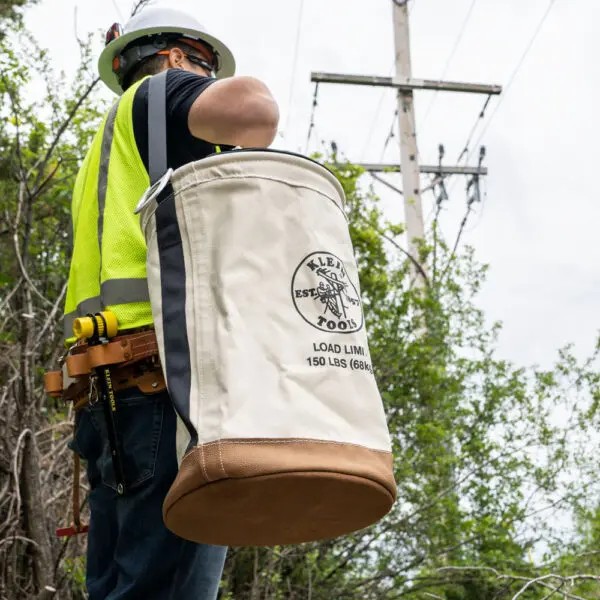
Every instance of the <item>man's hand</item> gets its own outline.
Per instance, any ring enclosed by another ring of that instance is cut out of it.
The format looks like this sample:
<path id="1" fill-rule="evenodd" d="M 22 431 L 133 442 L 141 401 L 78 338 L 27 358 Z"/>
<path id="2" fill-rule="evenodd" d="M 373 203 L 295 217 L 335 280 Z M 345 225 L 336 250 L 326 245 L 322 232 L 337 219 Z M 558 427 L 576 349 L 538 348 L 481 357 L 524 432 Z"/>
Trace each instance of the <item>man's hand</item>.
<path id="1" fill-rule="evenodd" d="M 193 104 L 188 117 L 188 124 L 191 134 L 210 143 L 236 146 L 266 148 L 272 143 L 276 135 L 279 119 L 279 110 L 277 104 L 266 85 L 254 78 L 240 76 L 217 81 L 204 91 Z"/>

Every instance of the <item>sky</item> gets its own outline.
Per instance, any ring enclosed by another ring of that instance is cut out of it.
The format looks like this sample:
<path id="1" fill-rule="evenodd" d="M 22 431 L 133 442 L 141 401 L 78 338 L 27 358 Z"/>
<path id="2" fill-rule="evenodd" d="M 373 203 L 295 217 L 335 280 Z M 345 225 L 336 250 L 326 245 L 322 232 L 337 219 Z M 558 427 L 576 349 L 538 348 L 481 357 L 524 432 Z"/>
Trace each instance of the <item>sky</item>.
<path id="1" fill-rule="evenodd" d="M 482 142 L 487 148 L 486 166 L 491 170 L 484 183 L 485 197 L 468 226 L 464 241 L 475 247 L 477 260 L 490 264 L 490 272 L 479 302 L 490 320 L 505 323 L 499 345 L 500 355 L 521 364 L 551 365 L 560 346 L 573 342 L 580 357 L 591 352 L 600 323 L 596 294 L 600 288 L 600 207 L 595 159 L 599 157 L 600 121 L 596 116 L 600 90 L 596 67 L 600 53 L 600 3 L 596 0 L 554 0 L 552 9 L 526 59 L 495 113 L 498 98 L 492 100 L 474 141 L 485 126 Z M 393 120 L 395 92 L 378 88 L 320 84 L 314 136 L 306 146 L 314 89 L 309 77 L 313 71 L 390 76 L 394 62 L 392 0 L 272 0 L 200 2 L 192 0 L 159 0 L 155 3 L 187 10 L 232 48 L 238 62 L 238 74 L 257 76 L 269 86 L 281 109 L 280 133 L 273 147 L 303 152 L 319 150 L 321 140 L 335 140 L 343 154 L 354 162 L 399 162 L 396 137 L 381 154 Z M 445 76 L 446 80 L 507 85 L 551 0 L 410 0 L 413 77 L 440 79 L 470 9 L 471 15 Z M 133 0 L 45 0 L 28 12 L 27 23 L 42 45 L 49 49 L 56 67 L 73 74 L 78 60 L 74 23 L 79 35 L 107 29 L 113 22 L 126 20 Z M 480 95 L 415 92 L 419 152 L 423 163 L 436 164 L 438 143 L 446 146 L 446 165 L 454 165 L 485 101 Z M 466 207 L 465 178 L 455 178 L 447 184 L 452 191 L 441 218 L 445 235 L 453 241 Z M 402 197 L 375 183 L 388 219 L 403 221 Z M 430 192 L 423 199 L 425 217 L 431 213 L 433 197 Z M 400 175 L 385 176 L 400 187 Z"/>

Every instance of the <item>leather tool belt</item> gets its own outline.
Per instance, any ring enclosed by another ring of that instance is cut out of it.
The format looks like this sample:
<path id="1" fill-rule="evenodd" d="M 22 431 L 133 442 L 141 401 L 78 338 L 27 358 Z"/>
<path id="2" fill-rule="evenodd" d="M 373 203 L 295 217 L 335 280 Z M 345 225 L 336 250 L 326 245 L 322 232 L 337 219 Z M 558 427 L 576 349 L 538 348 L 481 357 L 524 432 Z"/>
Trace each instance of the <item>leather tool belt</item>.
<path id="1" fill-rule="evenodd" d="M 90 376 L 97 367 L 114 365 L 111 369 L 115 391 L 138 387 L 142 393 L 156 393 L 167 389 L 158 357 L 158 347 L 154 331 L 145 331 L 116 337 L 106 344 L 97 346 L 89 346 L 84 343 L 73 346 L 69 352 L 63 366 L 63 370 L 45 373 L 45 392 L 55 398 L 61 398 L 68 402 L 73 402 L 77 409 L 85 405 L 90 392 Z"/>
<path id="2" fill-rule="evenodd" d="M 109 367 L 112 391 L 115 392 L 136 387 L 143 393 L 148 394 L 158 393 L 166 389 L 166 385 L 159 359 L 157 340 L 154 331 L 144 331 L 115 337 L 108 342 L 99 345 L 77 344 L 70 349 L 63 364 L 63 370 L 45 373 L 45 392 L 51 396 L 73 403 L 75 410 L 80 410 L 88 404 L 93 393 L 92 380 L 98 368 Z M 72 495 L 73 524 L 69 527 L 56 529 L 57 537 L 66 537 L 88 532 L 88 526 L 81 523 L 79 489 L 80 467 L 79 455 L 74 453 L 74 471 Z"/>

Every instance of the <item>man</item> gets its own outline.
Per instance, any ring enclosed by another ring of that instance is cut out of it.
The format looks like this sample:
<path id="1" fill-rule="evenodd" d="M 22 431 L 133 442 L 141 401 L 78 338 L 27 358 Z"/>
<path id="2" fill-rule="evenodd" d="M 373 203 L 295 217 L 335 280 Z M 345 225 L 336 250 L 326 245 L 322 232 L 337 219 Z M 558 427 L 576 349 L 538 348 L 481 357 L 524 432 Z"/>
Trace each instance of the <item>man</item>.
<path id="1" fill-rule="evenodd" d="M 123 30 L 118 24 L 109 29 L 107 44 L 99 62 L 100 76 L 110 89 L 122 96 L 106 117 L 84 161 L 75 186 L 72 208 L 74 244 L 65 311 L 65 343 L 73 343 L 72 325 L 76 317 L 108 309 L 117 316 L 120 335 L 152 327 L 152 317 L 145 275 L 146 245 L 134 208 L 148 185 L 148 99 L 149 77 L 167 69 L 167 165 L 173 169 L 231 147 L 268 147 L 275 137 L 279 116 L 277 105 L 264 83 L 249 77 L 233 77 L 235 65 L 231 51 L 193 18 L 170 8 L 149 8 L 132 18 Z M 146 599 L 213 600 L 217 595 L 227 549 L 193 544 L 171 534 L 162 523 L 162 503 L 177 473 L 175 447 L 176 417 L 167 392 L 144 394 L 136 385 L 116 393 L 125 487 L 117 484 L 103 410 L 92 392 L 89 405 L 78 413 L 73 448 L 87 461 L 91 516 L 88 543 L 87 583 L 90 600 Z"/>

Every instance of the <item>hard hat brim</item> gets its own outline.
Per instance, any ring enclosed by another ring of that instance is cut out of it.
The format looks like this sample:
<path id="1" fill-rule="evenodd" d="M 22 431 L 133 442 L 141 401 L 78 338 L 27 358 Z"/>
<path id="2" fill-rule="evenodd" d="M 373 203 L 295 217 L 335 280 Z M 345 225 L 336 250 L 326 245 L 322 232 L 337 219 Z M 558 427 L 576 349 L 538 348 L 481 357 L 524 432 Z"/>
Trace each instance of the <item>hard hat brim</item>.
<path id="1" fill-rule="evenodd" d="M 123 90 L 113 69 L 113 61 L 131 42 L 153 34 L 176 34 L 196 40 L 204 41 L 211 46 L 218 53 L 220 61 L 220 68 L 215 77 L 219 79 L 233 76 L 235 72 L 235 60 L 231 51 L 223 42 L 207 33 L 201 33 L 194 29 L 177 28 L 176 30 L 163 27 L 151 27 L 125 34 L 106 46 L 99 58 L 98 67 L 100 78 L 110 89 L 118 95 L 123 95 Z"/>

